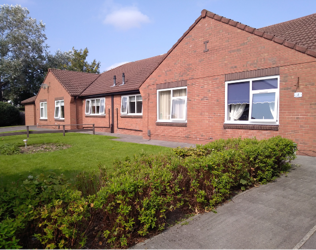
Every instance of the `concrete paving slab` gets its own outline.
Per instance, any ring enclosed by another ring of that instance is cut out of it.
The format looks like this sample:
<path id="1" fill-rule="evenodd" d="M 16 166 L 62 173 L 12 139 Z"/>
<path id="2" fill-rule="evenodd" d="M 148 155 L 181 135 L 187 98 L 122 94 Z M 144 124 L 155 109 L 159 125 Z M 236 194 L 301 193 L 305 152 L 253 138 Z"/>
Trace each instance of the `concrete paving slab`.
<path id="1" fill-rule="evenodd" d="M 306 242 L 301 248 L 302 249 L 316 249 L 316 233 L 313 233 L 313 234 Z"/>
<path id="2" fill-rule="evenodd" d="M 260 249 L 265 248 L 284 248 L 291 249 L 297 245 L 301 240 L 316 224 L 316 157 L 299 156 L 293 163 L 301 165 L 293 168 L 289 174 L 278 179 L 274 182 L 251 189 L 234 197 L 232 201 L 228 202 L 217 208 L 217 213 L 207 213 L 195 216 L 187 220 L 189 225 L 177 225 L 154 237 L 142 243 L 137 244 L 134 248 L 172 248 L 170 249 L 181 248 L 186 249 L 193 248 L 197 249 L 212 248 L 235 248 L 237 249 L 248 248 Z M 309 247 L 316 248 L 313 235 L 304 247 Z"/>

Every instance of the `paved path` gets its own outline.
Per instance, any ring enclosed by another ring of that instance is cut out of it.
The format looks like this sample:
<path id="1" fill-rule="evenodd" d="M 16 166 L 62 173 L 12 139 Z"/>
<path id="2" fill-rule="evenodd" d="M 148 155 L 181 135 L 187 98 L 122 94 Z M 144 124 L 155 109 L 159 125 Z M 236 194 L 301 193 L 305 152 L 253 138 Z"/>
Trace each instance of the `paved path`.
<path id="1" fill-rule="evenodd" d="M 14 126 L 12 127 L 0 127 L 0 133 L 5 132 L 14 131 L 21 130 L 25 130 L 26 132 L 26 126 Z M 40 131 L 44 130 L 48 130 L 50 129 L 41 128 L 34 126 L 30 126 L 30 128 L 28 129 L 33 130 Z"/>
<path id="2" fill-rule="evenodd" d="M 113 139 L 113 140 L 118 141 L 135 143 L 161 146 L 173 148 L 180 147 L 195 147 L 195 144 L 184 143 L 180 142 L 165 141 L 155 140 L 151 140 L 143 139 L 143 137 L 141 136 L 130 135 L 124 134 L 109 133 L 103 132 L 96 132 L 96 135 L 103 135 L 117 137 L 117 139 Z M 83 132 L 91 134 L 93 132 Z"/>
<path id="3" fill-rule="evenodd" d="M 233 200 L 217 208 L 217 213 L 207 213 L 195 216 L 187 220 L 190 224 L 186 225 L 179 224 L 167 230 L 163 233 L 133 247 L 136 248 L 169 248 L 173 249 L 178 248 L 190 249 L 217 248 L 234 248 L 238 249 L 245 248 L 263 249 L 278 248 L 282 248 L 293 249 L 294 247 L 301 248 L 316 248 L 316 199 L 316 157 L 299 156 L 293 163 L 301 165 L 299 167 L 295 167 L 287 176 L 283 176 L 274 182 L 251 189 L 234 197 Z"/>

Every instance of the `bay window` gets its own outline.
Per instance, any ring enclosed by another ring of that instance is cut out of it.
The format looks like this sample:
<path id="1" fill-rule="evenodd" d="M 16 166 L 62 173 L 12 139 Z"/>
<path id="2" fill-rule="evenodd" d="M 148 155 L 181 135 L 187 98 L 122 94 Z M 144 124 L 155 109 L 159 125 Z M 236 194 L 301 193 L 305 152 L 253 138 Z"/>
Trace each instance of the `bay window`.
<path id="1" fill-rule="evenodd" d="M 57 100 L 59 101 L 55 101 L 55 109 L 54 118 L 57 119 L 64 119 L 64 100 Z"/>
<path id="2" fill-rule="evenodd" d="M 127 96 L 122 96 L 121 99 L 121 114 L 126 115 L 142 115 L 142 99 L 141 95 L 131 95 Z"/>
<path id="3" fill-rule="evenodd" d="M 97 98 L 93 99 L 88 99 L 86 100 L 85 113 L 87 115 L 104 115 L 105 113 L 105 98 Z"/>
<path id="4" fill-rule="evenodd" d="M 244 124 L 257 123 L 278 123 L 278 108 L 279 86 L 279 76 L 274 76 L 272 77 L 258 78 L 236 81 L 232 81 L 226 82 L 226 97 L 225 122 L 228 123 Z"/>
<path id="5" fill-rule="evenodd" d="M 47 119 L 47 102 L 40 102 L 40 119 Z"/>
<path id="6" fill-rule="evenodd" d="M 158 90 L 157 106 L 158 108 L 157 117 L 157 121 L 169 122 L 176 121 L 185 122 L 186 120 L 187 98 L 187 87 L 181 88 L 168 89 L 162 90 Z"/>

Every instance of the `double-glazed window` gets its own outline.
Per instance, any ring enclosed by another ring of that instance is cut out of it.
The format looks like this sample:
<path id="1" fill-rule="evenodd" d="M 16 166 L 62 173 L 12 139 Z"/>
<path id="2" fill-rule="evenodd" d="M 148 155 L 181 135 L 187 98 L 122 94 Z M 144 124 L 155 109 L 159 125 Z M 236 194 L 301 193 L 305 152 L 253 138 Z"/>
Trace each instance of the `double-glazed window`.
<path id="1" fill-rule="evenodd" d="M 98 98 L 94 99 L 88 99 L 86 100 L 85 113 L 87 115 L 104 115 L 105 111 L 105 98 Z"/>
<path id="2" fill-rule="evenodd" d="M 142 99 L 141 95 L 131 95 L 127 96 L 122 96 L 121 99 L 121 114 L 140 115 L 142 114 Z"/>
<path id="3" fill-rule="evenodd" d="M 64 100 L 57 100 L 59 101 L 55 101 L 55 109 L 54 118 L 57 119 L 64 119 Z"/>
<path id="4" fill-rule="evenodd" d="M 157 101 L 158 101 L 157 105 L 158 109 L 157 116 L 157 121 L 177 121 L 184 122 L 186 121 L 187 103 L 187 88 L 185 87 L 183 88 L 176 88 L 172 89 L 158 90 L 158 96 Z"/>
<path id="5" fill-rule="evenodd" d="M 252 123 L 256 122 L 269 123 L 277 123 L 278 119 L 278 108 L 279 86 L 279 79 L 278 75 L 273 77 L 257 78 L 238 81 L 232 81 L 226 82 L 226 117 L 225 122 L 230 123 Z"/>
<path id="6" fill-rule="evenodd" d="M 47 102 L 40 102 L 40 119 L 47 119 Z"/>

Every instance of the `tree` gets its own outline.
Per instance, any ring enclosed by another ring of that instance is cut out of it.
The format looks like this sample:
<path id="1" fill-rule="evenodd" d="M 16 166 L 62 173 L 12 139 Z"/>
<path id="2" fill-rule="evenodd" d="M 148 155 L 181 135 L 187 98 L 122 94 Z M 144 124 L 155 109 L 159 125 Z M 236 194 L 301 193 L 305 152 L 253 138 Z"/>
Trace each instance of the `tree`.
<path id="1" fill-rule="evenodd" d="M 17 99 L 23 92 L 24 99 L 35 94 L 38 90 L 43 79 L 45 60 L 45 54 L 48 47 L 45 43 L 46 35 L 44 34 L 45 26 L 40 20 L 39 24 L 35 19 L 28 17 L 29 13 L 28 8 L 23 8 L 19 5 L 14 6 L 2 5 L 0 7 L 0 72 L 0 101 L 3 101 L 3 94 L 6 99 Z"/>
<path id="2" fill-rule="evenodd" d="M 96 60 L 92 60 L 94 61 L 90 64 L 86 61 L 86 59 L 88 55 L 88 50 L 86 47 L 82 52 L 82 49 L 78 50 L 76 50 L 73 46 L 72 50 L 73 54 L 71 59 L 70 59 L 69 63 L 64 65 L 63 68 L 69 70 L 74 71 L 78 71 L 92 73 L 100 73 L 99 68 L 100 70 L 100 62 L 96 62 Z"/>

